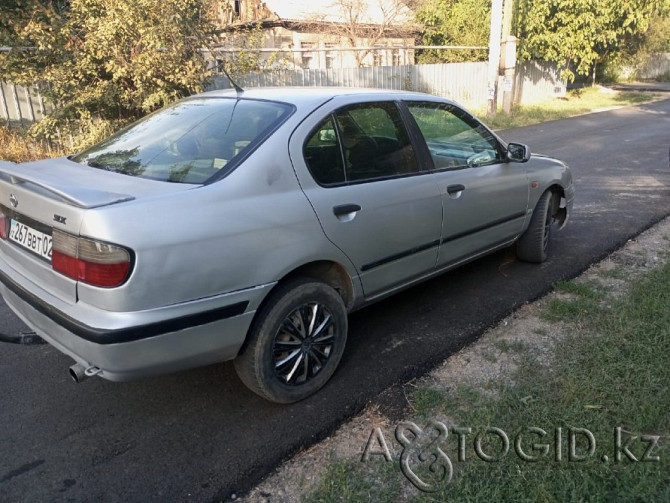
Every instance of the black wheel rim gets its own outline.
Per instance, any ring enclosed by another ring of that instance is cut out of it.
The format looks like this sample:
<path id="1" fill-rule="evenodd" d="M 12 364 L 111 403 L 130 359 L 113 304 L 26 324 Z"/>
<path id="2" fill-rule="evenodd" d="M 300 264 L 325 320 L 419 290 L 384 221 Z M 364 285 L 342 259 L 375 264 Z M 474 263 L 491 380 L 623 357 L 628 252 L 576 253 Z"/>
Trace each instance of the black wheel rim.
<path id="1" fill-rule="evenodd" d="M 274 338 L 273 345 L 273 361 L 275 375 L 284 383 L 290 385 L 300 385 L 307 382 L 318 374 L 326 365 L 332 353 L 336 338 L 336 330 L 332 314 L 324 305 L 317 303 L 308 303 L 293 310 L 284 320 L 280 326 Z"/>

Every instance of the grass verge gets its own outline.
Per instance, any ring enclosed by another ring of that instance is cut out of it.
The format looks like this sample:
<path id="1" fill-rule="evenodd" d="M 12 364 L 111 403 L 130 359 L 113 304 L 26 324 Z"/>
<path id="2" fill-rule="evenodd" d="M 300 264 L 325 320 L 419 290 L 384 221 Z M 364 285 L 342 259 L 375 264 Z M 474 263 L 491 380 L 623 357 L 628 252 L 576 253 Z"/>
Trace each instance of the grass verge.
<path id="1" fill-rule="evenodd" d="M 500 112 L 491 118 L 487 117 L 485 112 L 480 110 L 475 111 L 477 116 L 494 129 L 505 129 L 536 124 L 547 121 L 566 118 L 599 110 L 614 107 L 632 105 L 650 101 L 659 97 L 658 93 L 624 91 L 616 91 L 599 87 L 572 90 L 568 92 L 566 98 L 549 100 L 537 104 L 516 106 L 511 114 Z"/>
<path id="2" fill-rule="evenodd" d="M 556 295 L 542 305 L 540 316 L 548 324 L 560 324 L 568 334 L 556 341 L 549 363 L 531 357 L 522 345 L 512 343 L 499 348 L 502 352 L 518 352 L 517 365 L 511 379 L 498 380 L 489 390 L 460 385 L 445 389 L 421 384 L 410 399 L 420 431 L 406 435 L 413 449 L 393 438 L 392 430 L 382 432 L 394 462 L 384 462 L 383 445 L 377 437 L 371 444 L 376 454 L 370 462 L 339 461 L 329 466 L 320 486 L 306 500 L 314 502 L 405 501 L 417 502 L 464 501 L 595 502 L 670 501 L 670 320 L 670 264 L 666 264 L 631 282 L 624 296 L 606 282 L 617 276 L 610 272 L 597 279 L 559 282 Z M 410 486 L 400 469 L 403 452 L 414 474 L 434 491 L 425 493 Z M 431 418 L 449 427 L 446 436 Z M 446 454 L 453 468 L 453 477 L 449 481 Z"/>

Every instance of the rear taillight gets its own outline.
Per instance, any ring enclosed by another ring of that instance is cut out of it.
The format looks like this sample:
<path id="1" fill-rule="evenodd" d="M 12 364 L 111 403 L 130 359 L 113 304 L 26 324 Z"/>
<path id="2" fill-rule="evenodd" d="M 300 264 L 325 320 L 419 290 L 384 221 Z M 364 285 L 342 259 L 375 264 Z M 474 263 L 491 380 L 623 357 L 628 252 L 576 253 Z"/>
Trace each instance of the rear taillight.
<path id="1" fill-rule="evenodd" d="M 124 283 L 128 277 L 130 271 L 131 257 L 129 251 L 124 248 L 114 245 L 71 235 L 54 229 L 52 236 L 52 266 L 54 270 L 71 278 L 92 285 L 102 287 L 115 287 Z"/>

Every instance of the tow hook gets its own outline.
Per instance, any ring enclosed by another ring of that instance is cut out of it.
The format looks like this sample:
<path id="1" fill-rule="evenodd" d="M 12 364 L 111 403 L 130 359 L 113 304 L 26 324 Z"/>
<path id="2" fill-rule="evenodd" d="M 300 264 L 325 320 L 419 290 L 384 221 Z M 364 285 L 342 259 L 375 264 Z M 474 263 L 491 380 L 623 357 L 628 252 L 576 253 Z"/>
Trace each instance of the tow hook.
<path id="1" fill-rule="evenodd" d="M 69 373 L 71 377 L 75 383 L 80 383 L 86 378 L 95 376 L 101 373 L 103 371 L 99 368 L 94 366 L 86 367 L 78 363 L 73 365 L 69 369 Z"/>

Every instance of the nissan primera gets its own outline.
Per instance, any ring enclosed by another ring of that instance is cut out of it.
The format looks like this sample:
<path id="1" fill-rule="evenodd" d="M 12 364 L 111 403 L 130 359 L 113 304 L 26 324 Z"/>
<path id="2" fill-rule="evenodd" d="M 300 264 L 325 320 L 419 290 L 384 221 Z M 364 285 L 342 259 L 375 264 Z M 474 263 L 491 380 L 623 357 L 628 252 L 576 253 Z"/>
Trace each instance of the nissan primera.
<path id="1" fill-rule="evenodd" d="M 70 371 L 76 381 L 93 374 L 116 382 L 233 359 L 237 374 L 250 389 L 268 400 L 285 403 L 301 400 L 321 388 L 333 374 L 345 349 L 348 313 L 397 291 L 503 247 L 514 245 L 519 259 L 541 263 L 547 256 L 552 229 L 566 224 L 574 201 L 571 174 L 564 162 L 531 153 L 525 144 L 506 143 L 469 113 L 449 100 L 418 93 L 352 89 L 270 89 L 216 91 L 190 97 L 147 117 L 76 156 L 20 164 L 0 163 L 0 292 L 9 306 L 37 335 L 76 360 Z"/>

